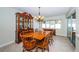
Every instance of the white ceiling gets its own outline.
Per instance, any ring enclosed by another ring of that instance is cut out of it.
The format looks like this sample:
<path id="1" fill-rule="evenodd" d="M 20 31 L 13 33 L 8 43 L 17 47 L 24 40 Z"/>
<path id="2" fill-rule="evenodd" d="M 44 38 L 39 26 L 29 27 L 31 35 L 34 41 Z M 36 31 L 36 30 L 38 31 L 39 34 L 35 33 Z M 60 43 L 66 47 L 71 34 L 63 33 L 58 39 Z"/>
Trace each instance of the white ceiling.
<path id="1" fill-rule="evenodd" d="M 41 7 L 40 10 L 40 15 L 43 16 L 50 17 L 55 16 L 64 15 L 69 11 L 70 7 Z M 22 11 L 24 11 L 30 13 L 34 16 L 38 16 L 39 10 L 39 8 L 37 7 L 15 7 L 18 9 Z"/>

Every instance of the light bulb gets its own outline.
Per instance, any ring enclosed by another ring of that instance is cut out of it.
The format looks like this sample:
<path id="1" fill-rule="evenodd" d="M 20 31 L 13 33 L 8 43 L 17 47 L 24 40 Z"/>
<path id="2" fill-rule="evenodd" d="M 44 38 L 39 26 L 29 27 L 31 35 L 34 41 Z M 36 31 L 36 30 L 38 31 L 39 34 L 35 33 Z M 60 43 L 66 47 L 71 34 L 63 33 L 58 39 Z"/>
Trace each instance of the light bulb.
<path id="1" fill-rule="evenodd" d="M 38 18 L 41 18 L 41 16 L 38 16 Z"/>

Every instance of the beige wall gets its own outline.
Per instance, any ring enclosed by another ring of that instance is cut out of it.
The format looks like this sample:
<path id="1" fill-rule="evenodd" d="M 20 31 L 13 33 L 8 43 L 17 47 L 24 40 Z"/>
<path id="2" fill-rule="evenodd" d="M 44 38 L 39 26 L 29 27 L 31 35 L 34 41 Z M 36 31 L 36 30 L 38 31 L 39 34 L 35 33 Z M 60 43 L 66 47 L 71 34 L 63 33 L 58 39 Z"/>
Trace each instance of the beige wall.
<path id="1" fill-rule="evenodd" d="M 3 7 L 4 8 L 0 7 L 0 47 L 1 47 L 13 42 L 14 40 L 15 42 L 15 25 L 16 17 L 15 13 L 20 11 L 18 10 L 13 8 Z"/>
<path id="2" fill-rule="evenodd" d="M 56 35 L 65 36 L 67 36 L 67 18 L 66 20 L 65 16 L 62 16 L 63 19 L 61 19 L 61 29 L 57 29 L 56 31 Z"/>

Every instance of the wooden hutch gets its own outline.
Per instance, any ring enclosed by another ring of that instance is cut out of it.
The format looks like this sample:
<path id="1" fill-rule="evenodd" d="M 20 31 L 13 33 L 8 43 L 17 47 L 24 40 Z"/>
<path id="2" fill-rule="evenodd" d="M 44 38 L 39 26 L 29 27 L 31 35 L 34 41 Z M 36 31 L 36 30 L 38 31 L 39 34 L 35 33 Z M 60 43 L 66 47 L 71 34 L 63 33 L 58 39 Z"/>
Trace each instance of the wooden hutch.
<path id="1" fill-rule="evenodd" d="M 19 35 L 22 31 L 28 31 L 33 30 L 33 19 L 32 15 L 26 12 L 21 13 L 17 12 L 19 13 L 16 13 L 16 38 L 15 42 L 17 43 L 21 42 L 21 39 Z"/>

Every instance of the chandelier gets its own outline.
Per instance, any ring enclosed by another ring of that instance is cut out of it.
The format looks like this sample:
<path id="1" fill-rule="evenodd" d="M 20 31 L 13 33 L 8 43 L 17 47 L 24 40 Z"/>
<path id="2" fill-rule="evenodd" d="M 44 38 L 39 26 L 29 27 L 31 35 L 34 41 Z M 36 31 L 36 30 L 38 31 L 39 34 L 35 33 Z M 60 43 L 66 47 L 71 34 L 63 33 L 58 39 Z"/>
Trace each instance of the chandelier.
<path id="1" fill-rule="evenodd" d="M 39 12 L 38 14 L 39 16 L 35 16 L 35 19 L 40 22 L 43 22 L 44 20 L 44 16 L 40 16 L 40 6 L 39 8 L 38 6 Z"/>

